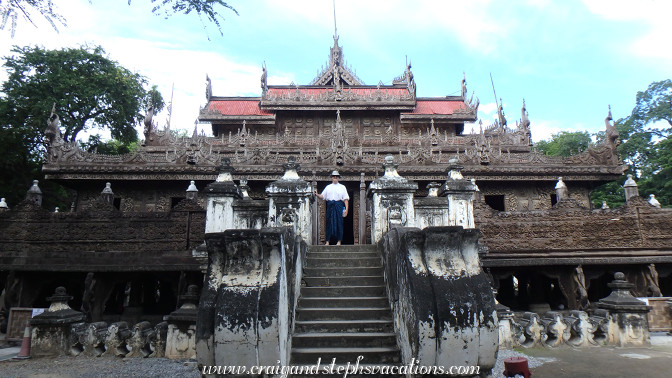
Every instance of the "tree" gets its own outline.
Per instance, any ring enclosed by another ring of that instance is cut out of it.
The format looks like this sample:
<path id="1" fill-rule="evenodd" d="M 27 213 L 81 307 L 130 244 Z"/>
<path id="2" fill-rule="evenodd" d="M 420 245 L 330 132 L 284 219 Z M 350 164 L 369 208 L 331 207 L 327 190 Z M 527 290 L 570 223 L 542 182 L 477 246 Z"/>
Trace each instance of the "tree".
<path id="1" fill-rule="evenodd" d="M 3 30 L 9 24 L 13 38 L 16 28 L 19 17 L 35 26 L 34 21 L 35 17 L 42 17 L 50 23 L 54 30 L 58 31 L 57 24 L 66 26 L 66 19 L 54 10 L 54 0 L 11 0 L 7 1 L 0 1 L 0 30 Z M 215 24 L 221 34 L 221 30 L 219 8 L 226 8 L 238 15 L 237 11 L 223 0 L 150 0 L 153 5 L 152 13 L 157 14 L 162 14 L 166 17 L 176 14 L 185 14 L 196 13 L 201 19 L 204 17 L 209 21 Z M 131 0 L 128 0 L 128 4 L 131 5 Z M 92 4 L 94 0 L 89 0 Z"/>
<path id="2" fill-rule="evenodd" d="M 615 122 L 615 126 L 619 132 L 621 143 L 618 147 L 619 156 L 628 165 L 626 173 L 634 175 L 638 180 L 640 195 L 647 198 L 649 194 L 654 194 L 663 207 L 672 205 L 672 141 L 669 136 L 672 129 L 655 127 L 655 123 L 664 122 L 672 127 L 672 83 L 670 79 L 651 83 L 645 91 L 637 93 L 635 105 L 630 115 Z M 603 199 L 612 207 L 624 204 L 622 185 L 625 180 L 624 176 L 618 181 L 606 184 L 594 190 L 592 196 L 593 205 L 599 206 Z"/>
<path id="3" fill-rule="evenodd" d="M 53 104 L 61 120 L 62 136 L 65 141 L 74 141 L 80 132 L 92 128 L 109 129 L 113 138 L 125 142 L 132 142 L 138 139 L 134 126 L 143 120 L 143 116 L 140 112 L 148 92 L 143 88 L 147 81 L 143 76 L 128 70 L 106 57 L 102 47 L 86 47 L 55 50 L 46 50 L 39 47 L 16 47 L 12 50 L 16 55 L 5 58 L 5 66 L 9 75 L 1 90 L 5 97 L 3 101 L 5 105 L 2 121 L 15 128 L 25 127 L 35 136 L 42 132 Z"/>
<path id="4" fill-rule="evenodd" d="M 631 114 L 628 118 L 633 122 L 639 123 L 643 125 L 647 125 L 659 121 L 665 121 L 668 125 L 672 127 L 672 80 L 668 79 L 661 81 L 651 83 L 645 92 L 637 92 L 636 99 L 636 104 Z"/>
<path id="5" fill-rule="evenodd" d="M 0 177 L 0 195 L 5 197 L 14 204 L 22 200 L 32 180 L 42 177 L 40 170 L 44 148 L 43 131 L 53 105 L 60 118 L 62 138 L 67 141 L 74 141 L 82 130 L 108 128 L 113 138 L 122 143 L 130 144 L 139 140 L 134 126 L 140 123 L 144 117 L 141 113 L 146 98 L 149 94 L 163 107 L 163 99 L 155 88 L 149 92 L 144 89 L 146 80 L 143 76 L 133 73 L 106 57 L 101 47 L 54 50 L 47 50 L 37 47 L 14 47 L 15 55 L 5 58 L 4 64 L 9 76 L 0 88 L 0 151 L 2 158 L 0 165 L 3 173 Z"/>
<path id="6" fill-rule="evenodd" d="M 571 132 L 563 131 L 556 134 L 553 134 L 550 140 L 537 142 L 535 145 L 538 150 L 546 155 L 553 156 L 569 156 L 574 155 L 586 150 L 591 144 L 591 135 L 586 131 Z"/>

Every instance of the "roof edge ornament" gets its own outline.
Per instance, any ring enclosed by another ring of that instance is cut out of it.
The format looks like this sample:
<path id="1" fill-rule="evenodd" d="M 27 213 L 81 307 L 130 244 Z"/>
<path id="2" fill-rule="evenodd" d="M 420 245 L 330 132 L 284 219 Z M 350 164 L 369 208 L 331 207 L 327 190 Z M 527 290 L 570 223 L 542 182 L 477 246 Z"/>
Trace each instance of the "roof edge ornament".
<path id="1" fill-rule="evenodd" d="M 268 90 L 267 77 L 267 70 L 265 60 L 262 65 L 262 70 L 261 81 L 262 97 L 265 96 Z"/>
<path id="2" fill-rule="evenodd" d="M 51 147 L 55 141 L 61 139 L 60 126 L 60 122 L 59 117 L 56 113 L 56 104 L 54 101 L 51 111 L 50 115 L 47 120 L 47 127 L 44 133 L 47 138 L 48 142 L 48 147 Z"/>
<path id="3" fill-rule="evenodd" d="M 522 102 L 521 115 L 521 121 L 518 126 L 518 130 L 522 135 L 525 143 L 526 141 L 530 146 L 533 145 L 531 134 L 529 115 L 526 109 L 525 98 Z"/>
<path id="4" fill-rule="evenodd" d="M 212 96 L 212 84 L 208 74 L 206 72 L 206 88 L 205 92 L 206 96 L 206 100 L 210 100 Z"/>
<path id="5" fill-rule="evenodd" d="M 608 109 L 608 114 L 605 120 L 605 126 L 606 130 L 605 137 L 605 141 L 606 145 L 613 148 L 615 153 L 615 149 L 620 143 L 619 139 L 620 135 L 614 124 L 612 124 L 613 119 L 611 111 L 611 107 L 609 104 Z"/>
<path id="6" fill-rule="evenodd" d="M 466 74 L 463 70 L 463 78 L 461 82 L 461 95 L 464 100 L 466 100 L 467 92 L 467 87 Z"/>

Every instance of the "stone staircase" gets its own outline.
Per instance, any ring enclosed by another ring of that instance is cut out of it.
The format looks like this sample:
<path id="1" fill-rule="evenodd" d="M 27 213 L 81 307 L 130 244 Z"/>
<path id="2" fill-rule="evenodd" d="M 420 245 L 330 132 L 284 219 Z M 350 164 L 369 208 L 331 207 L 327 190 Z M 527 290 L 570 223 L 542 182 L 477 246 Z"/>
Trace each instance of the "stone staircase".
<path id="1" fill-rule="evenodd" d="M 329 365 L 335 357 L 337 365 L 356 364 L 358 356 L 364 357 L 359 365 L 398 365 L 400 361 L 400 354 L 393 327 L 390 305 L 385 289 L 381 258 L 375 245 L 349 245 L 345 246 L 310 246 L 307 252 L 303 276 L 304 284 L 301 288 L 301 294 L 296 311 L 295 330 L 292 340 L 291 365 L 314 365 L 321 357 L 321 366 Z"/>

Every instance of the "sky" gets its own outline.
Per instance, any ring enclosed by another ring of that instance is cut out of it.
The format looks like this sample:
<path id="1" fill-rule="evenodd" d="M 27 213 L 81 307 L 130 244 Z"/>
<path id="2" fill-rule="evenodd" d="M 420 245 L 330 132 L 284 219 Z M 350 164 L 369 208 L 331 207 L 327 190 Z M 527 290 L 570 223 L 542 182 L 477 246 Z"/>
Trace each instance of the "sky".
<path id="1" fill-rule="evenodd" d="M 473 0 L 467 1 L 335 0 L 335 15 L 338 34 L 346 62 L 366 84 L 391 84 L 393 78 L 403 73 L 407 59 L 411 62 L 419 97 L 459 95 L 461 78 L 466 75 L 468 91 L 480 99 L 479 116 L 485 125 L 490 125 L 497 114 L 491 76 L 497 97 L 502 99 L 509 126 L 521 118 L 520 109 L 524 98 L 529 114 L 533 139 L 539 142 L 561 131 L 602 131 L 609 104 L 615 119 L 626 117 L 634 107 L 636 92 L 645 90 L 650 83 L 671 78 L 672 52 L 670 48 L 672 2 L 665 0 L 563 0 Z M 332 0 L 228 0 L 239 14 L 221 8 L 221 30 L 194 14 L 166 16 L 152 13 L 150 0 L 94 0 L 58 0 L 55 6 L 68 22 L 56 32 L 45 22 L 38 19 L 37 27 L 20 21 L 13 39 L 8 30 L 0 31 L 0 57 L 10 55 L 11 46 L 37 45 L 47 48 L 77 47 L 85 44 L 102 46 L 112 59 L 129 69 L 146 76 L 150 85 L 157 85 L 168 103 L 174 85 L 171 128 L 193 130 L 200 107 L 205 105 L 205 76 L 210 75 L 214 96 L 260 96 L 261 65 L 267 64 L 269 85 L 308 84 L 327 61 L 334 34 L 334 11 Z M 160 129 L 167 123 L 166 110 L 155 117 Z M 199 131 L 210 132 L 209 125 L 198 124 Z M 0 71 L 0 82 L 8 76 Z"/>

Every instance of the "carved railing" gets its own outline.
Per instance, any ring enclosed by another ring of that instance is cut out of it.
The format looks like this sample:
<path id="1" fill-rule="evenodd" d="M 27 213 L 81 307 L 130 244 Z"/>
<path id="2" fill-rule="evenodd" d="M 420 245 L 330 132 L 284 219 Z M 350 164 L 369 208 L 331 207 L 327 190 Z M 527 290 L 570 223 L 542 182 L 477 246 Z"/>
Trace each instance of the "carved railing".
<path id="1" fill-rule="evenodd" d="M 153 325 L 145 321 L 129 327 L 127 323 L 122 321 L 109 324 L 105 322 L 83 323 L 77 323 L 72 326 L 70 333 L 70 349 L 65 353 L 74 356 L 83 355 L 91 357 L 124 357 L 129 358 L 138 357 L 142 358 L 153 357 L 165 357 L 168 322 L 163 322 Z"/>

